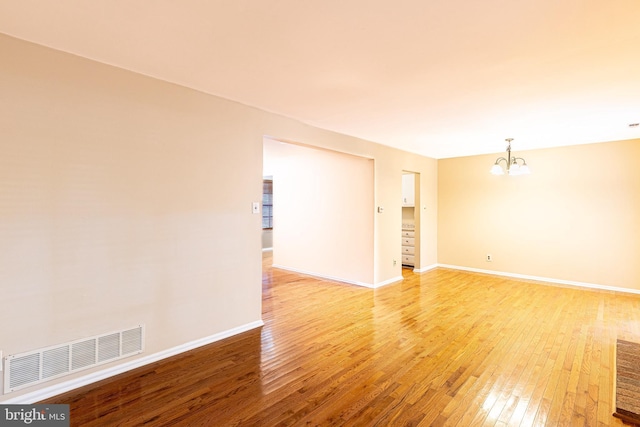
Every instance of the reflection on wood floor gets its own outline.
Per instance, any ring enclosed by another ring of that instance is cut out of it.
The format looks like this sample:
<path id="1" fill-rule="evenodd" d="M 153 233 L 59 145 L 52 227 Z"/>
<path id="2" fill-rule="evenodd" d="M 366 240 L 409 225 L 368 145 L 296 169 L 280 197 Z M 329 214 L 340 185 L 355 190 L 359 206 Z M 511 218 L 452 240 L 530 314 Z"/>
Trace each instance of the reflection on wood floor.
<path id="1" fill-rule="evenodd" d="M 616 338 L 640 342 L 640 296 L 558 287 L 505 278 L 443 269 L 417 274 L 404 269 L 404 281 L 374 290 L 319 279 L 271 268 L 269 253 L 264 258 L 263 285 L 263 318 L 265 326 L 54 398 L 48 402 L 71 404 L 72 425 L 85 426 L 173 425 L 200 426 L 355 425 L 359 426 L 444 425 L 535 426 L 622 425 L 621 421 L 612 417 L 614 353 Z"/>

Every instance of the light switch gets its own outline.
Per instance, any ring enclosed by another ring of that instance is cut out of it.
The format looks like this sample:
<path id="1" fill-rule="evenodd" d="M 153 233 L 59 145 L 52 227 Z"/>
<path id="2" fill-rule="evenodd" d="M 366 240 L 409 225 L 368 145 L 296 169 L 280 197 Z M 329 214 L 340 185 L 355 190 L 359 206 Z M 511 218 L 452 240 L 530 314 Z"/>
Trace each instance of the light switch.
<path id="1" fill-rule="evenodd" d="M 260 202 L 252 202 L 252 213 L 255 214 L 259 214 L 260 212 Z"/>

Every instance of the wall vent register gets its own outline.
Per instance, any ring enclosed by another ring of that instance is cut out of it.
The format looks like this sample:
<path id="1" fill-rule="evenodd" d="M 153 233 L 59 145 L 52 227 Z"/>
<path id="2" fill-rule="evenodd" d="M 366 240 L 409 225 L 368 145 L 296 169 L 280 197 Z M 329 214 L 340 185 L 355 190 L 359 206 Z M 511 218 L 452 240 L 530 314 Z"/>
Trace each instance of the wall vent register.
<path id="1" fill-rule="evenodd" d="M 8 393 L 99 365 L 141 353 L 144 349 L 144 324 L 137 327 L 82 339 L 18 354 L 6 356 L 4 360 L 5 367 L 4 394 Z"/>

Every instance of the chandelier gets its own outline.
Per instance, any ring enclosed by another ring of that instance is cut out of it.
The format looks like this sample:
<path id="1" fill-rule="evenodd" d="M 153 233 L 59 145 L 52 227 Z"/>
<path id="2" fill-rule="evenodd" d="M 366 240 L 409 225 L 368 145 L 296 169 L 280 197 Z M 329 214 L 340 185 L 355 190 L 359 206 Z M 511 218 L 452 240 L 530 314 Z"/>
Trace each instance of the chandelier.
<path id="1" fill-rule="evenodd" d="M 504 160 L 504 165 L 506 168 L 507 175 L 519 175 L 530 174 L 530 170 L 526 163 L 525 159 L 511 155 L 511 142 L 514 138 L 507 138 L 506 140 L 508 144 L 506 149 L 507 153 L 507 157 L 498 157 L 490 171 L 493 175 L 502 175 L 506 172 L 501 164 Z"/>

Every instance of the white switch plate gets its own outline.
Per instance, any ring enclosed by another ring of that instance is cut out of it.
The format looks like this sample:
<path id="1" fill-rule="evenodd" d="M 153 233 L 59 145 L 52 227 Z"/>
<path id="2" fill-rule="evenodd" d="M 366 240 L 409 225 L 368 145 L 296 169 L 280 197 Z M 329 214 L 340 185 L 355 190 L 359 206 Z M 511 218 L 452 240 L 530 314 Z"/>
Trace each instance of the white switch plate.
<path id="1" fill-rule="evenodd" d="M 252 212 L 253 214 L 257 214 L 260 213 L 260 202 L 252 202 Z"/>

